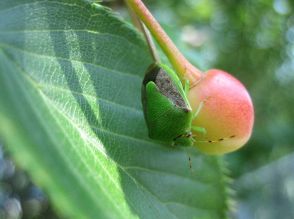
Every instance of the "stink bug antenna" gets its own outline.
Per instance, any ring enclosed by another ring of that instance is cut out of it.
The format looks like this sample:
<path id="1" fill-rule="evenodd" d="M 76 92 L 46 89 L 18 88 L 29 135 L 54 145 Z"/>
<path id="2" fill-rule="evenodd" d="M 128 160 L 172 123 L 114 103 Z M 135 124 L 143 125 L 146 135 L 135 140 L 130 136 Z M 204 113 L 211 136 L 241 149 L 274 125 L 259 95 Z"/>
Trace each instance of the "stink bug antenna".
<path id="1" fill-rule="evenodd" d="M 188 162 L 190 173 L 193 174 L 194 173 L 192 159 L 192 154 L 189 150 L 190 147 L 184 147 L 183 149 L 188 158 L 187 160 Z"/>
<path id="2" fill-rule="evenodd" d="M 192 163 L 191 158 L 188 154 L 189 166 L 189 168 L 192 169 Z"/>

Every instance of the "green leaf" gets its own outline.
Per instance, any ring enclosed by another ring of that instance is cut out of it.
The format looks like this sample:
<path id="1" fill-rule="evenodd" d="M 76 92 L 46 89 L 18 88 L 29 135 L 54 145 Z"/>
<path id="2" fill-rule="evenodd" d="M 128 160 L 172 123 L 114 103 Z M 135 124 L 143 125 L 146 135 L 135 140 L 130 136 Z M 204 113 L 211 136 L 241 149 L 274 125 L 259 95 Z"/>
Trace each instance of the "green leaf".
<path id="1" fill-rule="evenodd" d="M 223 173 L 223 160 L 219 158 L 201 155 L 194 148 L 188 152 L 182 148 L 174 148 L 154 142 L 148 138 L 143 116 L 140 98 L 142 77 L 151 60 L 148 50 L 141 36 L 132 27 L 116 17 L 111 11 L 97 4 L 92 4 L 88 1 L 68 0 L 59 1 L 39 0 L 1 0 L 0 7 L 0 136 L 18 163 L 29 171 L 34 180 L 47 191 L 57 210 L 63 215 L 74 218 L 225 218 L 227 203 L 226 178 Z M 189 169 L 188 154 L 192 157 L 192 170 Z"/>
<path id="2" fill-rule="evenodd" d="M 278 218 L 282 215 L 286 218 L 294 218 L 294 191 L 293 193 L 294 185 L 294 174 L 293 169 L 294 157 L 294 153 L 290 153 L 290 154 L 252 171 L 245 174 L 240 177 L 235 181 L 234 186 L 238 192 L 238 205 L 237 203 L 238 210 L 236 213 L 236 218 L 261 218 L 274 219 Z"/>

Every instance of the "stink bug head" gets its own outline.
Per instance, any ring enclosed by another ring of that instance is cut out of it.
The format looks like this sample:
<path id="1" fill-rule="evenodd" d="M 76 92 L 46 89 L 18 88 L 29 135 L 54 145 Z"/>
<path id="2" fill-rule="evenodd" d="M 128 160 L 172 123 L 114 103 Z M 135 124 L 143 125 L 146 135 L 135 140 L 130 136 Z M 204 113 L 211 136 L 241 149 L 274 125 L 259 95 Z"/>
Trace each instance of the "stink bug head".
<path id="1" fill-rule="evenodd" d="M 142 88 L 142 100 L 144 115 L 148 129 L 149 135 L 150 138 L 166 142 L 173 142 L 176 144 L 192 145 L 192 138 L 186 134 L 190 132 L 192 119 L 192 111 L 180 81 L 175 73 L 167 67 L 163 65 L 153 64 L 147 71 L 144 78 Z"/>
<path id="2" fill-rule="evenodd" d="M 193 138 L 192 133 L 191 131 L 186 131 L 186 133 L 179 136 L 174 139 L 174 145 L 189 146 L 193 146 L 193 145 L 195 141 Z"/>

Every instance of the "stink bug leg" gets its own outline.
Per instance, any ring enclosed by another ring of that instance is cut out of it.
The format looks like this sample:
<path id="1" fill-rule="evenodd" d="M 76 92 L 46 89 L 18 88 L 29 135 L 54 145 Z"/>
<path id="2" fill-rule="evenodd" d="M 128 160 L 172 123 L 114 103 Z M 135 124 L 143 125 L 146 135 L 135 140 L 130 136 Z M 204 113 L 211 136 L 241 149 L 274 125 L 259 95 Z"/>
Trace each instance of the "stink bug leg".
<path id="1" fill-rule="evenodd" d="M 190 84 L 189 80 L 185 80 L 184 90 L 185 92 L 185 94 L 187 97 L 190 89 Z"/>
<path id="2" fill-rule="evenodd" d="M 200 112 L 204 105 L 204 101 L 201 101 L 194 114 L 193 115 L 193 120 L 198 116 Z"/>
<path id="3" fill-rule="evenodd" d="M 205 135 L 207 132 L 205 128 L 203 127 L 196 126 L 192 125 L 191 128 L 192 131 L 195 132 L 199 133 L 203 135 Z M 204 105 L 204 101 L 201 101 L 194 114 L 193 113 L 193 117 L 192 121 L 193 120 L 198 116 Z"/>
<path id="4" fill-rule="evenodd" d="M 196 126 L 192 126 L 191 129 L 193 132 L 197 132 L 203 135 L 205 135 L 207 132 L 205 128 Z"/>

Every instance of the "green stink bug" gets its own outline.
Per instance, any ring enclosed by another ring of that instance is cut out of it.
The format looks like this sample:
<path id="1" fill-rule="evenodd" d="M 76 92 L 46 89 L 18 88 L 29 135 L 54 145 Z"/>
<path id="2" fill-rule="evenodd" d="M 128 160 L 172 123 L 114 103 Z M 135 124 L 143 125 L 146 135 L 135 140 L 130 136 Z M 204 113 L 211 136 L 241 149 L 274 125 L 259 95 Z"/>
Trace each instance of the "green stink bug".
<path id="1" fill-rule="evenodd" d="M 167 66 L 160 64 L 153 64 L 148 69 L 143 80 L 142 91 L 142 101 L 145 118 L 149 133 L 150 138 L 166 142 L 170 142 L 172 144 L 178 144 L 184 146 L 189 146 L 193 145 L 193 141 L 191 127 L 193 116 L 191 107 L 189 103 L 184 89 L 177 75 Z"/>

